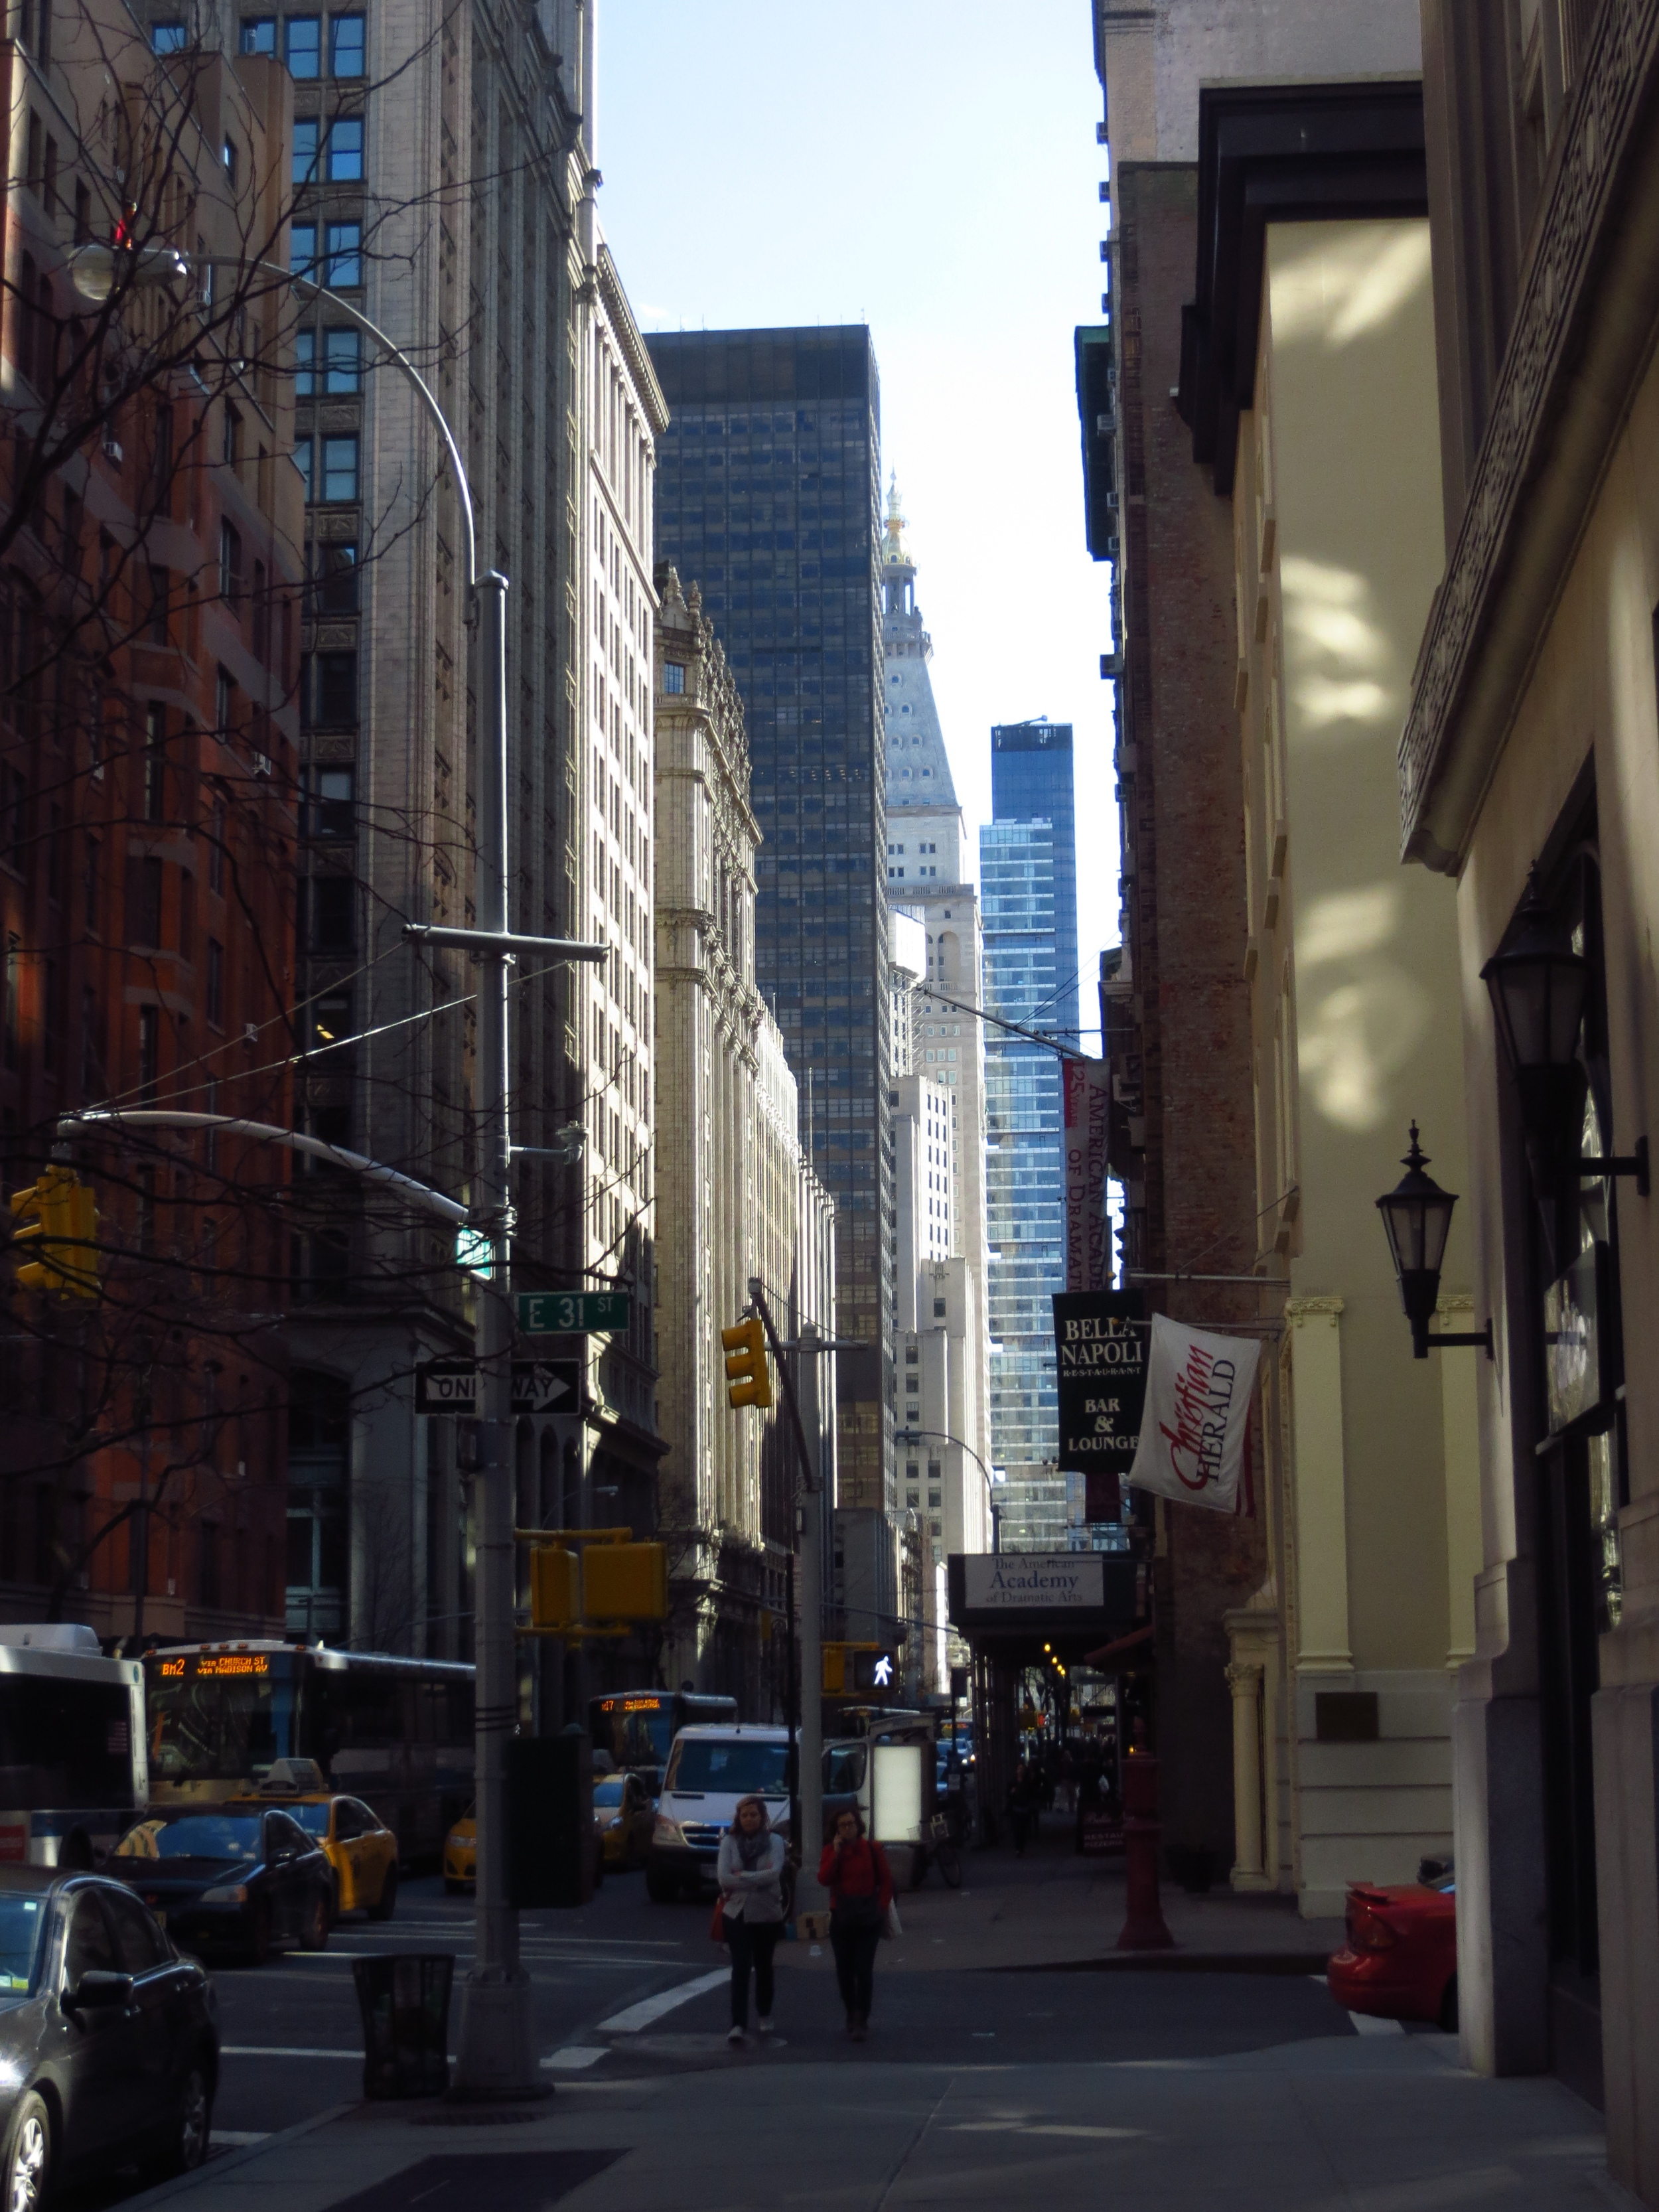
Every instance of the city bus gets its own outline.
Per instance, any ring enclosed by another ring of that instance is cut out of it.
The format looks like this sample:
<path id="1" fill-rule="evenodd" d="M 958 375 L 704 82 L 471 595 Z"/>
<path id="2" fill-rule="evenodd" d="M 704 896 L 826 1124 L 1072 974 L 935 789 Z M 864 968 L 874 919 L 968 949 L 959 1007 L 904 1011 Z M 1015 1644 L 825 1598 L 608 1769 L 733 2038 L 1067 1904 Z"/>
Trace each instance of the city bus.
<path id="1" fill-rule="evenodd" d="M 398 1838 L 400 1859 L 410 1865 L 439 1859 L 444 1836 L 472 1797 L 474 1670 L 471 1665 L 255 1640 L 164 1647 L 145 1657 L 150 1802 L 153 1808 L 214 1802 L 260 1784 L 278 1758 L 307 1758 L 318 1763 L 331 1788 L 366 1801 Z"/>
<path id="2" fill-rule="evenodd" d="M 589 1732 L 594 1752 L 608 1753 L 617 1771 L 653 1771 L 659 1781 L 675 1735 L 687 1725 L 732 1723 L 738 1720 L 737 1701 L 733 1697 L 647 1689 L 622 1692 L 591 1699 L 589 1709 Z"/>
<path id="3" fill-rule="evenodd" d="M 93 1629 L 76 1624 L 0 1626 L 0 1863 L 90 1868 L 143 1813 L 148 1796 L 143 1672 L 137 1662 L 105 1658 Z"/>

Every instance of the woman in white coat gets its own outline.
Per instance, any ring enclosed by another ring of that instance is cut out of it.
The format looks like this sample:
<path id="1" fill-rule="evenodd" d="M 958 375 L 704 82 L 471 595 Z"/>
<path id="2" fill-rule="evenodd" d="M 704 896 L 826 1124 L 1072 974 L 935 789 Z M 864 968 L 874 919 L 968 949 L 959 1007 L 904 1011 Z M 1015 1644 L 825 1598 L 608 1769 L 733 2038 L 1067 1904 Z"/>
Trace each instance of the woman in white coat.
<path id="1" fill-rule="evenodd" d="M 731 1954 L 731 2045 L 747 2045 L 749 1981 L 753 1972 L 759 2033 L 764 2037 L 773 2033 L 774 1974 L 773 1954 L 784 1927 L 782 1876 L 787 1856 L 784 1838 L 772 1832 L 765 1801 L 756 1795 L 739 1801 L 731 1826 L 720 1842 L 717 1867 L 725 1933 Z"/>

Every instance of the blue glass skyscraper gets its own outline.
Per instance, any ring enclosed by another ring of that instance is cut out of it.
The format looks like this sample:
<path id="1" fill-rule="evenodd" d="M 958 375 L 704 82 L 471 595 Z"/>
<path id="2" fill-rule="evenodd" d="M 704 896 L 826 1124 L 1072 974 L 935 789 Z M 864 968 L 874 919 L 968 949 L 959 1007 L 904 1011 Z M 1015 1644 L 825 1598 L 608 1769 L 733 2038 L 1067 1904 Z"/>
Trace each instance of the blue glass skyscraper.
<path id="1" fill-rule="evenodd" d="M 891 1187 L 882 619 L 878 379 L 867 329 L 860 327 L 658 334 L 646 341 L 672 414 L 655 476 L 656 550 L 702 597 L 744 697 L 750 757 L 750 801 L 763 836 L 757 859 L 756 979 L 773 1007 L 803 1092 L 811 1076 L 813 1164 L 836 1203 L 837 1336 L 870 1348 L 837 1359 L 840 1502 L 851 1507 L 893 1508 L 890 1387 L 894 1267 L 888 1250 Z"/>
<path id="2" fill-rule="evenodd" d="M 986 1050 L 992 1441 L 994 1461 L 1005 1475 L 1000 1535 L 1004 1548 L 1066 1549 L 1066 1478 L 1056 1469 L 1057 1405 L 1050 1296 L 1065 1286 L 1061 1066 L 1054 1051 L 986 1024 Z M 1078 1046 L 1079 969 L 1072 728 L 1040 720 L 993 729 L 993 821 L 980 831 L 986 1008 L 1001 1018 Z"/>

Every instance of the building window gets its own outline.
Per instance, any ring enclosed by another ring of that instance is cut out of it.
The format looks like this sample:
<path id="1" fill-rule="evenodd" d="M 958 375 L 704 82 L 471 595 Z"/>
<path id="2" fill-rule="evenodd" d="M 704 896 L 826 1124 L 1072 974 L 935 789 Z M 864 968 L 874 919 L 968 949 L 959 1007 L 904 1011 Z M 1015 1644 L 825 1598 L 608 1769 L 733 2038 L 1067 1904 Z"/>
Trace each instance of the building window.
<path id="1" fill-rule="evenodd" d="M 287 1583 L 287 1622 L 289 1632 L 310 1637 L 339 1633 L 344 1629 L 348 1574 L 347 1512 L 351 1408 L 349 1386 L 336 1376 L 301 1369 L 292 1376 L 289 1422 Z"/>
<path id="2" fill-rule="evenodd" d="M 685 690 L 685 665 L 670 661 L 664 664 L 664 690 L 666 695 L 683 695 Z"/>
<path id="3" fill-rule="evenodd" d="M 314 278 L 317 256 L 317 226 L 312 222 L 295 222 L 290 227 L 290 268 L 296 274 Z"/>
<path id="4" fill-rule="evenodd" d="M 313 397 L 316 334 L 314 330 L 307 328 L 295 331 L 295 397 Z"/>
<path id="5" fill-rule="evenodd" d="M 307 833 L 314 839 L 346 839 L 355 836 L 355 770 L 349 767 L 313 767 L 304 773 L 307 796 Z"/>
<path id="6" fill-rule="evenodd" d="M 154 22 L 151 27 L 152 50 L 159 57 L 183 52 L 190 43 L 187 27 L 180 21 L 169 20 Z"/>
<path id="7" fill-rule="evenodd" d="M 222 161 L 228 181 L 233 187 L 237 181 L 239 165 L 237 149 L 234 142 L 228 137 L 222 143 Z"/>
<path id="8" fill-rule="evenodd" d="M 362 226 L 356 221 L 327 224 L 326 228 L 327 265 L 325 282 L 331 288 L 340 289 L 356 288 L 362 285 Z"/>
<path id="9" fill-rule="evenodd" d="M 220 538 L 219 586 L 221 597 L 232 607 L 236 607 L 240 597 L 242 574 L 242 547 L 240 533 L 228 520 L 221 523 Z"/>
<path id="10" fill-rule="evenodd" d="M 240 26 L 240 51 L 244 53 L 273 57 L 276 54 L 276 23 L 274 15 L 253 18 L 243 18 Z"/>
<path id="11" fill-rule="evenodd" d="M 361 118 L 338 118 L 331 124 L 327 140 L 327 177 L 332 182 L 362 181 L 363 175 L 364 125 Z"/>
<path id="12" fill-rule="evenodd" d="M 139 1078 L 141 1096 L 147 1100 L 153 1100 L 159 1079 L 159 1047 L 160 1031 L 159 1008 L 152 1005 L 139 1007 Z"/>
<path id="13" fill-rule="evenodd" d="M 206 1018 L 210 1025 L 222 1030 L 224 1020 L 224 954 L 222 944 L 210 937 L 207 945 L 205 1001 Z"/>
<path id="14" fill-rule="evenodd" d="M 316 79 L 320 75 L 320 17 L 313 15 L 289 15 L 284 24 L 284 55 L 290 75 L 296 80 Z"/>
<path id="15" fill-rule="evenodd" d="M 314 726 L 352 726 L 356 723 L 358 702 L 357 654 L 353 651 L 324 652 L 314 655 L 315 676 Z"/>
<path id="16" fill-rule="evenodd" d="M 312 551 L 312 612 L 318 617 L 354 616 L 359 611 L 357 574 L 357 546 L 354 541 L 332 541 L 313 545 Z"/>
<path id="17" fill-rule="evenodd" d="M 323 876 L 301 880 L 301 889 L 309 906 L 307 940 L 312 950 L 321 954 L 349 952 L 355 945 L 356 902 L 354 879 L 346 876 Z"/>
<path id="18" fill-rule="evenodd" d="M 365 17 L 360 14 L 332 15 L 330 19 L 330 71 L 335 78 L 361 78 L 365 73 Z"/>
<path id="19" fill-rule="evenodd" d="M 325 332 L 324 390 L 329 394 L 355 394 L 361 389 L 361 339 L 359 331 L 348 328 L 331 328 Z"/>
<path id="20" fill-rule="evenodd" d="M 302 479 L 305 501 L 309 504 L 314 500 L 313 481 L 314 469 L 314 441 L 307 436 L 297 440 L 292 456 Z"/>
<path id="21" fill-rule="evenodd" d="M 356 435 L 327 436 L 322 440 L 322 460 L 319 497 L 322 502 L 351 502 L 358 498 L 358 463 L 359 444 Z"/>
<path id="22" fill-rule="evenodd" d="M 309 185 L 314 181 L 318 173 L 320 125 L 317 118 L 295 118 L 293 128 L 291 180 L 297 186 Z"/>
<path id="23" fill-rule="evenodd" d="M 216 895 L 222 895 L 225 884 L 228 813 L 226 802 L 222 796 L 216 796 L 212 803 L 210 819 L 210 843 L 207 863 L 208 885 L 210 891 Z"/>

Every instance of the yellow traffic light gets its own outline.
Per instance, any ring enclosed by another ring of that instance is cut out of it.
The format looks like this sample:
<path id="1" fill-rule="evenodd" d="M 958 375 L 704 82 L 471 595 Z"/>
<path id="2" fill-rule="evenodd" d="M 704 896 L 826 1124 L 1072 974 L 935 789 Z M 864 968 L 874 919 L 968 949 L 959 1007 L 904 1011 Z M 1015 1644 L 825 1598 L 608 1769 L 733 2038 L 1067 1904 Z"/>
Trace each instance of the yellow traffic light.
<path id="1" fill-rule="evenodd" d="M 558 1630 L 569 1628 L 580 1621 L 582 1615 L 582 1583 L 580 1559 L 574 1550 L 538 1545 L 532 1549 L 530 1562 L 532 1626 L 538 1628 Z"/>
<path id="2" fill-rule="evenodd" d="M 99 1218 L 92 1189 L 80 1184 L 72 1168 L 55 1163 L 46 1167 L 35 1186 L 12 1194 L 11 1212 L 26 1224 L 12 1232 L 15 1245 L 34 1245 L 39 1255 L 17 1270 L 17 1281 L 25 1286 L 89 1299 L 98 1292 L 95 1246 Z"/>
<path id="3" fill-rule="evenodd" d="M 661 1620 L 668 1616 L 666 1547 L 659 1542 L 588 1545 L 582 1559 L 582 1589 L 585 1615 L 591 1620 Z"/>
<path id="4" fill-rule="evenodd" d="M 769 1407 L 773 1401 L 763 1324 L 756 1315 L 720 1333 L 726 1357 L 725 1362 L 729 1403 L 736 1408 L 748 1406 Z"/>
<path id="5" fill-rule="evenodd" d="M 845 1692 L 847 1645 L 838 1643 L 826 1643 L 822 1646 L 823 1694 L 838 1697 Z"/>

